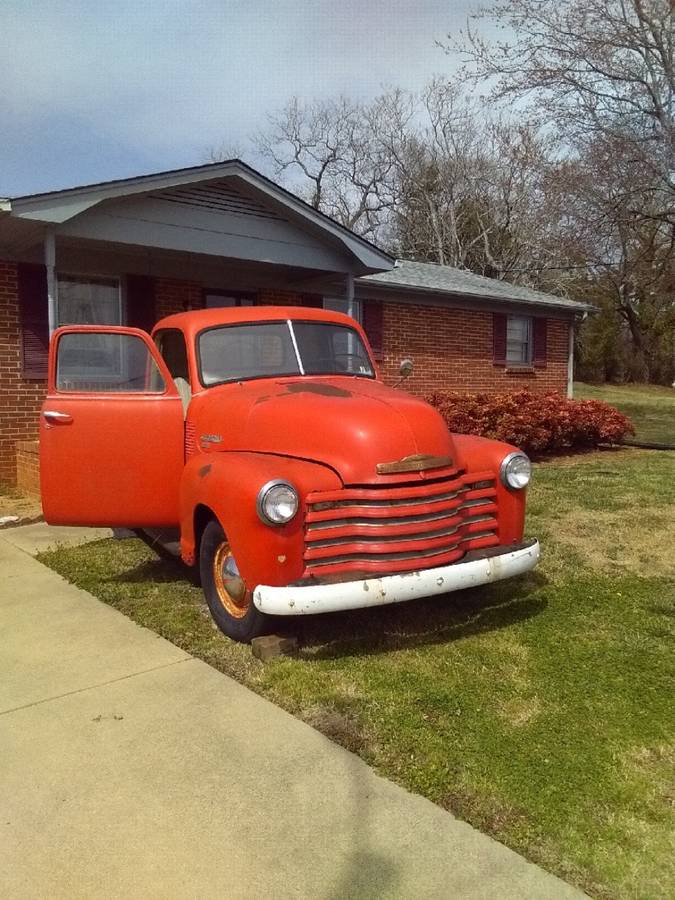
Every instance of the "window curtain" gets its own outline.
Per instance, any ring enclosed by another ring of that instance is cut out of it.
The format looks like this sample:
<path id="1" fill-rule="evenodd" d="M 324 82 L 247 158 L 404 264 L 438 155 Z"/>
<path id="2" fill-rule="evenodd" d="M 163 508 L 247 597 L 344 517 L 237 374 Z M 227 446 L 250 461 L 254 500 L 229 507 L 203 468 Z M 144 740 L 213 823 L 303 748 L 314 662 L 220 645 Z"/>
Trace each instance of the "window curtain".
<path id="1" fill-rule="evenodd" d="M 119 282 L 115 279 L 79 279 L 67 276 L 58 276 L 58 325 L 78 325 L 82 324 L 101 325 L 122 325 L 120 302 Z"/>

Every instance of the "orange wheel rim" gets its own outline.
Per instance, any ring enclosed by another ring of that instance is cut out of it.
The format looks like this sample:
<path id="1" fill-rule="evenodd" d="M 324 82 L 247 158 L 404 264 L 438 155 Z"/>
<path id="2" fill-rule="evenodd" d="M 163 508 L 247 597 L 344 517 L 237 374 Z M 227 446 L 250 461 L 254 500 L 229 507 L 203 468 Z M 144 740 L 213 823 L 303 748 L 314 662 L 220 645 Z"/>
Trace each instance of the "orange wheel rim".
<path id="1" fill-rule="evenodd" d="M 213 574 L 217 595 L 222 605 L 228 614 L 235 618 L 244 618 L 250 607 L 251 597 L 240 575 L 229 545 L 226 541 L 219 545 L 214 556 L 213 565 Z"/>

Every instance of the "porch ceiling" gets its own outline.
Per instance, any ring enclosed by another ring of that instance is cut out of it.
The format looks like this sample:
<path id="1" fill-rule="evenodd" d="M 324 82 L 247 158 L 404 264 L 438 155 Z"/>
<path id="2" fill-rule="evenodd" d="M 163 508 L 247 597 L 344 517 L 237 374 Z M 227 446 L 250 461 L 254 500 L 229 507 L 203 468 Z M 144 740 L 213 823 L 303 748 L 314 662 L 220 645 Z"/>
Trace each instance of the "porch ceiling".
<path id="1" fill-rule="evenodd" d="M 345 275 L 331 270 L 319 270 L 254 260 L 244 260 L 206 254 L 177 251 L 57 235 L 55 243 L 55 264 L 58 271 L 79 274 L 119 276 L 130 275 L 146 275 L 158 278 L 178 279 L 198 282 L 206 288 L 250 291 L 271 288 L 341 295 L 345 290 Z M 41 247 L 35 247 L 26 261 L 41 261 Z"/>

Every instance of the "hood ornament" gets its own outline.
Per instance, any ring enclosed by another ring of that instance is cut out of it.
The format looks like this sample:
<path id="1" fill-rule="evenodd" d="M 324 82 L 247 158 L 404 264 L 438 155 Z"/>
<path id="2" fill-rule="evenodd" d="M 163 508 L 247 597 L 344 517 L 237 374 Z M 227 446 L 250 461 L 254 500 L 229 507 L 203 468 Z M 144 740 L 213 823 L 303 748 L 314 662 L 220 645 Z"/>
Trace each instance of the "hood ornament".
<path id="1" fill-rule="evenodd" d="M 409 456 L 397 461 L 376 464 L 376 470 L 377 474 L 381 475 L 423 471 L 430 469 L 453 467 L 453 459 L 449 456 L 436 456 L 428 454 L 417 454 Z"/>

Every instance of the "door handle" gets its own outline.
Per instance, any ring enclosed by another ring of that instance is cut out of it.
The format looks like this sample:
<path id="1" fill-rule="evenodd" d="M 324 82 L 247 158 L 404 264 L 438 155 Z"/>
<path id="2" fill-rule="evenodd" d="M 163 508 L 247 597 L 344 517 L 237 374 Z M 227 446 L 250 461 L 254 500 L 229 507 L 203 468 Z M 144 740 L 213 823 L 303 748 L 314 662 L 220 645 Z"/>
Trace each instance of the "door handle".
<path id="1" fill-rule="evenodd" d="M 69 414 L 54 410 L 45 410 L 42 414 L 49 424 L 70 424 L 73 420 L 72 416 Z"/>

